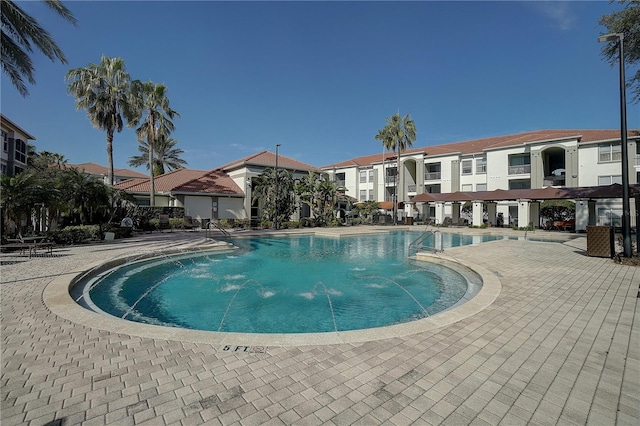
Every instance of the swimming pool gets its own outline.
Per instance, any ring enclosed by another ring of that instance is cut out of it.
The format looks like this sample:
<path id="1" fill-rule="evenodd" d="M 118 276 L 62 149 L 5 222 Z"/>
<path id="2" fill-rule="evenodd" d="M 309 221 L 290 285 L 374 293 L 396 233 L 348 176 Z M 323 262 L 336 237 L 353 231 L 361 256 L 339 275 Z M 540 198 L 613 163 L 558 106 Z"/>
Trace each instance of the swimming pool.
<path id="1" fill-rule="evenodd" d="M 385 234 L 343 238 L 330 238 L 313 236 L 237 239 L 232 241 L 238 248 L 232 252 L 214 254 L 207 252 L 167 256 L 130 263 L 104 272 L 78 287 L 83 301 L 94 310 L 136 322 L 200 330 L 253 333 L 305 333 L 355 330 L 399 324 L 424 318 L 453 306 L 468 294 L 468 279 L 459 272 L 444 265 L 408 260 L 408 245 L 420 234 L 413 232 L 395 232 Z M 445 234 L 446 245 L 471 244 L 479 240 L 456 234 Z M 484 236 L 483 241 L 499 238 Z"/>

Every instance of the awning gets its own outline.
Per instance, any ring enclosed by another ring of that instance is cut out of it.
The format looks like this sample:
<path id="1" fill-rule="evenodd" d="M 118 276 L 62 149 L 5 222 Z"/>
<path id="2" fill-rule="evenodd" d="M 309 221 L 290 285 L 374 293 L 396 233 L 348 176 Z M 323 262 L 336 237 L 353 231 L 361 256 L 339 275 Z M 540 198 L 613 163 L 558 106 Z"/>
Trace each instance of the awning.
<path id="1" fill-rule="evenodd" d="M 378 202 L 380 209 L 387 210 L 393 210 L 393 202 L 391 201 L 385 201 L 383 202 Z M 403 202 L 399 202 L 398 205 L 398 209 L 402 209 L 404 208 L 404 204 Z"/>

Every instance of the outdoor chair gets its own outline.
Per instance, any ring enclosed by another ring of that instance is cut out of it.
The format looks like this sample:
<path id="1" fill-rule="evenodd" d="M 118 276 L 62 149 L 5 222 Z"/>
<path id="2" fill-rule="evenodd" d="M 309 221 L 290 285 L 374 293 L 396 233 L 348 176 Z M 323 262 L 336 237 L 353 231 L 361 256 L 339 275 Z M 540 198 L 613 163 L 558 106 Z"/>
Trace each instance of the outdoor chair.
<path id="1" fill-rule="evenodd" d="M 171 233 L 171 228 L 169 219 L 169 215 L 165 214 L 161 214 L 160 216 L 159 214 L 159 226 L 158 226 L 161 232 L 165 229 L 169 229 Z"/>

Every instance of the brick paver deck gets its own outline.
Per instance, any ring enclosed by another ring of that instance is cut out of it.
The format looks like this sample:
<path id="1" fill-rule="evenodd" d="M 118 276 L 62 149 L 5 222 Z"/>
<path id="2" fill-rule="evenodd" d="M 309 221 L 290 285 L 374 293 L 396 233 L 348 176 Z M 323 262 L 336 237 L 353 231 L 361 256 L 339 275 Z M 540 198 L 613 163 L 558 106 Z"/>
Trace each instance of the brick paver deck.
<path id="1" fill-rule="evenodd" d="M 80 273 L 89 264 L 137 252 L 199 241 L 201 233 L 173 232 L 104 244 L 56 249 L 53 257 L 1 256 L 1 421 L 2 425 L 136 424 L 349 425 L 497 424 L 636 425 L 640 422 L 640 317 L 638 311 L 640 268 L 617 265 L 609 259 L 586 257 L 584 236 L 565 244 L 507 240 L 447 250 L 446 255 L 465 263 L 477 264 L 499 279 L 501 290 L 495 301 L 478 313 L 461 317 L 457 322 L 407 336 L 367 342 L 324 345 L 270 346 L 264 352 L 236 350 L 234 346 L 186 342 L 179 339 L 155 339 L 110 331 L 97 324 L 91 327 L 55 315 L 43 302 L 45 287 L 63 274 Z"/>

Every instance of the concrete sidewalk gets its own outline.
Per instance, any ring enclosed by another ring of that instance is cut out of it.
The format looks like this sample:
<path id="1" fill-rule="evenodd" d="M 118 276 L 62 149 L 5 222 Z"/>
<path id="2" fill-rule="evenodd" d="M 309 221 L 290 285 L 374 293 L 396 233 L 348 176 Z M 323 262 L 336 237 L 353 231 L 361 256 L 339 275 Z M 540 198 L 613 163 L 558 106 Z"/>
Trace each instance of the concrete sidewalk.
<path id="1" fill-rule="evenodd" d="M 202 232 L 175 232 L 140 236 L 125 241 L 57 249 L 54 257 L 3 256 L 0 281 L 2 350 L 0 381 L 2 398 L 0 418 L 2 425 L 137 424 L 347 425 L 470 424 L 553 424 L 636 425 L 640 420 L 640 316 L 638 310 L 640 268 L 617 265 L 610 259 L 587 257 L 584 236 L 564 243 L 505 240 L 446 250 L 446 255 L 464 264 L 478 265 L 498 279 L 501 287 L 496 300 L 478 313 L 465 313 L 465 306 L 455 309 L 460 318 L 450 324 L 406 336 L 366 342 L 324 345 L 247 347 L 240 341 L 227 345 L 194 343 L 180 339 L 179 329 L 172 339 L 149 338 L 111 331 L 100 324 L 85 325 L 55 315 L 43 302 L 45 287 L 63 275 L 80 273 L 90 264 L 137 253 L 204 243 Z"/>

